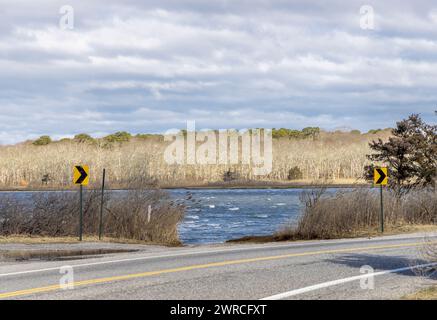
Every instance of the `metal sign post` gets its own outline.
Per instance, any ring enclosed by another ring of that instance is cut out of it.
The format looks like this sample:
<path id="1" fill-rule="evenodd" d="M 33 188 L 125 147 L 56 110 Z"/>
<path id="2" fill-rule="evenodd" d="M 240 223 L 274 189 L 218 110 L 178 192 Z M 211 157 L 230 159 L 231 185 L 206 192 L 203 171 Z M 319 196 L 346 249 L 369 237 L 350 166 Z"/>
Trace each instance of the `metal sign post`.
<path id="1" fill-rule="evenodd" d="M 105 183 L 106 169 L 103 169 L 102 185 L 101 196 L 100 214 L 99 227 L 99 240 L 103 239 L 102 238 L 103 228 L 103 213 L 104 195 Z"/>
<path id="2" fill-rule="evenodd" d="M 383 196 L 383 186 L 388 184 L 388 168 L 384 167 L 380 168 L 375 168 L 374 171 L 374 184 L 380 186 L 380 230 L 382 234 L 384 231 L 384 217 Z"/>
<path id="3" fill-rule="evenodd" d="M 384 233 L 384 215 L 383 198 L 383 187 L 384 186 L 380 185 L 380 218 L 380 224 L 381 230 L 380 228 L 381 233 Z"/>
<path id="4" fill-rule="evenodd" d="M 83 235 L 83 185 L 80 185 L 80 209 L 79 226 L 79 241 L 82 241 Z"/>
<path id="5" fill-rule="evenodd" d="M 89 168 L 88 166 L 84 166 L 78 165 L 73 168 L 73 183 L 77 185 L 80 185 L 80 190 L 79 199 L 80 203 L 79 205 L 80 209 L 79 216 L 79 241 L 82 241 L 83 237 L 83 186 L 87 186 L 89 183 Z"/>

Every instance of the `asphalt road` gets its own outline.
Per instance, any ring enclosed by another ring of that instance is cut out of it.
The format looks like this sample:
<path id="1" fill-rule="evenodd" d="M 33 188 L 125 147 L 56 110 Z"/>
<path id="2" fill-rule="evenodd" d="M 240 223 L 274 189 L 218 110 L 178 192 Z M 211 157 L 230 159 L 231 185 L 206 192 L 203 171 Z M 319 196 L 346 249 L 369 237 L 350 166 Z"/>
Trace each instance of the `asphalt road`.
<path id="1" fill-rule="evenodd" d="M 226 245 L 171 248 L 136 246 L 137 252 L 112 254 L 89 258 L 64 261 L 29 261 L 23 262 L 7 261 L 0 262 L 0 299 L 225 299 L 229 300 L 254 299 L 396 299 L 437 282 L 431 273 L 421 274 L 410 267 L 431 263 L 423 258 L 422 250 L 426 241 L 437 241 L 437 234 L 418 234 L 410 235 L 381 237 L 370 239 L 356 239 L 240 245 Z M 74 246 L 93 247 L 102 247 L 102 244 L 83 244 Z M 70 284 L 61 288 L 59 283 Z M 114 247 L 111 243 L 105 247 Z M 368 271 L 375 273 L 372 277 Z"/>

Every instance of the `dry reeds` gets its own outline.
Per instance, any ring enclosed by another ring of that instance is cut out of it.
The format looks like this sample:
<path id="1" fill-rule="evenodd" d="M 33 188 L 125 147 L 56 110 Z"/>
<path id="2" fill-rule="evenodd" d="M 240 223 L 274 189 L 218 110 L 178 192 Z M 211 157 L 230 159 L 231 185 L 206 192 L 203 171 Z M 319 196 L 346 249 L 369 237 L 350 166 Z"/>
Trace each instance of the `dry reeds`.
<path id="1" fill-rule="evenodd" d="M 172 202 L 167 193 L 161 190 L 144 188 L 139 188 L 118 192 L 106 192 L 104 202 L 104 220 L 103 229 L 105 237 L 143 241 L 171 245 L 180 244 L 177 232 L 177 225 L 182 220 L 184 212 L 184 204 Z M 31 200 L 25 200 L 10 196 L 0 196 L 0 235 L 4 236 L 15 235 L 23 235 L 49 237 L 65 237 L 78 235 L 79 213 L 78 207 L 79 203 L 78 193 L 74 192 L 45 192 L 43 193 L 34 193 Z M 84 211 L 84 235 L 89 236 L 97 235 L 99 231 L 100 193 L 92 190 L 85 193 L 83 205 Z"/>
<path id="2" fill-rule="evenodd" d="M 0 188 L 28 188 L 32 189 L 49 188 L 71 188 L 72 166 L 79 164 L 88 164 L 91 169 L 91 185 L 98 188 L 103 168 L 107 169 L 109 180 L 113 187 L 127 188 L 130 181 L 138 177 L 144 177 L 158 182 L 162 186 L 206 185 L 212 183 L 223 182 L 225 173 L 232 172 L 242 181 L 265 181 L 282 182 L 297 179 L 310 182 L 325 179 L 338 183 L 346 180 L 350 183 L 362 178 L 363 168 L 368 162 L 365 155 L 370 153 L 368 142 L 379 137 L 385 138 L 387 133 L 358 135 L 350 133 L 323 133 L 316 139 L 301 139 L 287 138 L 273 139 L 273 171 L 265 176 L 255 176 L 252 166 L 243 164 L 171 165 L 164 162 L 164 151 L 170 143 L 164 141 L 162 136 L 153 136 L 146 138 L 134 138 L 127 142 L 107 144 L 97 140 L 93 143 L 70 140 L 55 142 L 37 147 L 31 143 L 24 143 L 12 146 L 0 146 Z M 299 175 L 289 175 L 292 168 Z"/>
<path id="3" fill-rule="evenodd" d="M 360 188 L 352 191 L 340 191 L 333 195 L 324 194 L 323 189 L 309 193 L 303 193 L 302 198 L 304 205 L 304 211 L 297 225 L 286 228 L 277 233 L 277 237 L 285 239 L 328 239 L 354 236 L 358 234 L 364 234 L 368 230 L 377 230 L 380 222 L 380 202 L 379 193 L 374 190 Z M 406 225 L 424 225 L 437 224 L 437 197 L 435 191 L 429 190 L 414 190 L 404 197 L 399 198 L 389 191 L 384 191 L 384 222 L 387 227 L 394 227 Z"/>

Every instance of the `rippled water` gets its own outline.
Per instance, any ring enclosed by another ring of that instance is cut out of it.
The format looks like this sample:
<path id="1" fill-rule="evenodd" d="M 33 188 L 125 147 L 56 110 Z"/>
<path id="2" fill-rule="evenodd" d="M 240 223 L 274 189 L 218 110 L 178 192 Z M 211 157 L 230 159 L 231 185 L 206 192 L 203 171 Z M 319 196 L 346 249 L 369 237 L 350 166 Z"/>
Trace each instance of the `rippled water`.
<path id="1" fill-rule="evenodd" d="M 187 244 L 221 243 L 227 240 L 249 235 L 266 235 L 271 234 L 287 224 L 296 222 L 300 215 L 301 204 L 298 198 L 303 189 L 202 189 L 200 190 L 189 190 L 193 195 L 193 199 L 200 200 L 200 204 L 188 209 L 184 220 L 179 227 L 179 234 L 182 241 Z M 188 190 L 172 190 L 171 192 L 174 197 L 182 199 Z"/>

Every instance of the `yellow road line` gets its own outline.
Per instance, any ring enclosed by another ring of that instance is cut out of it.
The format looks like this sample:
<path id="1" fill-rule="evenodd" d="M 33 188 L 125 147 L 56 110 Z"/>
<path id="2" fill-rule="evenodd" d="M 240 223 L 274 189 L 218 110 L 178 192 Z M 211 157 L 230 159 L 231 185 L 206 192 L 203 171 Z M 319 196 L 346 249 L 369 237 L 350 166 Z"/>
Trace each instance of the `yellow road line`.
<path id="1" fill-rule="evenodd" d="M 175 268 L 152 271 L 140 273 L 108 277 L 73 282 L 74 287 L 81 286 L 127 280 L 158 275 L 194 270 L 240 264 L 283 259 L 294 257 L 328 254 L 355 252 L 370 250 L 379 250 L 395 248 L 414 247 L 424 245 L 424 242 L 416 242 L 413 243 L 386 245 L 363 247 L 343 249 L 330 250 L 314 251 L 281 255 L 251 258 L 210 263 L 206 264 L 201 264 Z M 0 299 L 9 298 L 25 295 L 54 291 L 62 289 L 59 284 L 47 286 L 3 293 L 0 293 Z"/>

